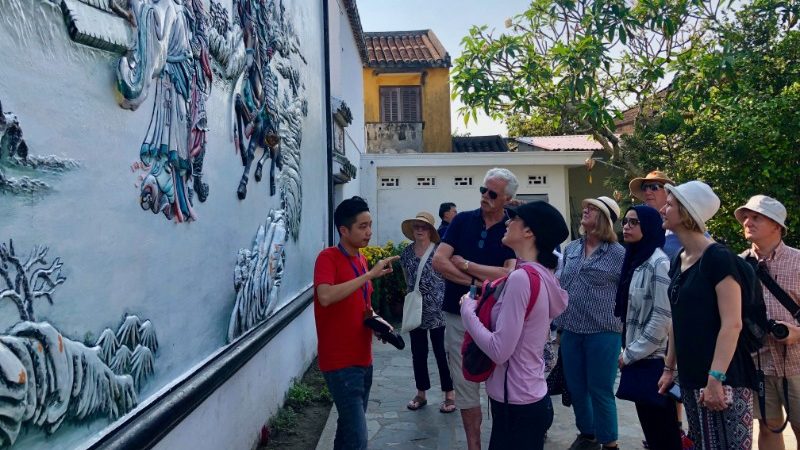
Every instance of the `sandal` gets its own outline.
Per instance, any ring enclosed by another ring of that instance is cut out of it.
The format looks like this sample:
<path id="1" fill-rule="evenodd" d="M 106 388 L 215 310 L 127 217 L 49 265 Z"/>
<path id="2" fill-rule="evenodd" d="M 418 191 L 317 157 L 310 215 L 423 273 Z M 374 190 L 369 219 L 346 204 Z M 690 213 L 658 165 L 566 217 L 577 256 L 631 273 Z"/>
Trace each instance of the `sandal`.
<path id="1" fill-rule="evenodd" d="M 439 411 L 446 414 L 454 412 L 456 410 L 455 403 L 453 399 L 445 399 L 440 405 Z"/>
<path id="2" fill-rule="evenodd" d="M 427 400 L 417 395 L 407 404 L 407 408 L 410 410 L 415 411 L 427 405 Z"/>

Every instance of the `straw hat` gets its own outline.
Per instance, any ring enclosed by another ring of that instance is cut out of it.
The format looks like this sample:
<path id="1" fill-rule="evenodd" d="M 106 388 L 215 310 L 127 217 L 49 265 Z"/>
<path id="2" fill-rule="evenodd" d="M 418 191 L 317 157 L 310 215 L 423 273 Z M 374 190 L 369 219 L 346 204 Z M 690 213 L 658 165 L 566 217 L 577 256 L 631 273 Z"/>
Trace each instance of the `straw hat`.
<path id="1" fill-rule="evenodd" d="M 609 220 L 612 227 L 620 215 L 620 208 L 614 200 L 606 196 L 602 196 L 595 199 L 591 198 L 584 199 L 582 202 L 582 207 L 585 208 L 588 203 L 598 208 Z"/>
<path id="2" fill-rule="evenodd" d="M 649 172 L 645 177 L 634 178 L 629 184 L 630 193 L 635 197 L 641 201 L 644 201 L 644 194 L 641 187 L 644 182 L 657 182 L 666 185 L 673 185 L 676 183 L 670 179 L 664 172 L 657 170 Z"/>
<path id="3" fill-rule="evenodd" d="M 785 220 L 787 216 L 787 212 L 783 204 L 771 197 L 763 195 L 755 195 L 749 199 L 747 203 L 735 210 L 734 215 L 739 222 L 743 224 L 745 210 L 749 210 L 763 215 L 774 221 L 786 231 Z"/>
<path id="4" fill-rule="evenodd" d="M 423 210 L 422 212 L 417 213 L 415 218 L 404 220 L 401 225 L 402 233 L 408 238 L 413 241 L 414 240 L 413 227 L 414 223 L 424 223 L 430 227 L 430 237 L 432 242 L 436 243 L 440 243 L 440 237 L 434 225 L 435 222 L 432 214 Z"/>
<path id="5" fill-rule="evenodd" d="M 706 223 L 720 208 L 720 200 L 708 184 L 695 180 L 677 186 L 671 185 L 666 186 L 667 192 L 673 195 L 688 212 L 693 219 L 698 225 L 702 231 L 706 231 Z"/>

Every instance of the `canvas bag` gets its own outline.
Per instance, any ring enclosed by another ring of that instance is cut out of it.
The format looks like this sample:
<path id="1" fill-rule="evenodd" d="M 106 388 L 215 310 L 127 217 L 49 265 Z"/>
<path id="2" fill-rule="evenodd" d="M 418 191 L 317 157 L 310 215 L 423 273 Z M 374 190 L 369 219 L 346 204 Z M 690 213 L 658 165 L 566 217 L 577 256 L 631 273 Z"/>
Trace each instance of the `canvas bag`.
<path id="1" fill-rule="evenodd" d="M 431 243 L 420 259 L 419 265 L 417 271 L 413 290 L 406 295 L 404 301 L 401 331 L 408 332 L 419 327 L 422 321 L 422 302 L 423 300 L 421 292 L 419 290 L 419 284 L 423 270 L 435 246 L 435 243 Z"/>

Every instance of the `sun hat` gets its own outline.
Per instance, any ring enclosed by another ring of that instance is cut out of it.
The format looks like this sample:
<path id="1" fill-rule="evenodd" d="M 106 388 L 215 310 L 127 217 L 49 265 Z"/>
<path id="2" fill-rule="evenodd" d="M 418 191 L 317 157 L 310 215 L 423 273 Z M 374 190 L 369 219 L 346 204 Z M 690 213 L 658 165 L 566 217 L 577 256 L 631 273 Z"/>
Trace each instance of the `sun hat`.
<path id="1" fill-rule="evenodd" d="M 432 214 L 426 211 L 422 211 L 417 213 L 414 218 L 404 220 L 401 225 L 402 233 L 408 238 L 413 241 L 414 239 L 413 228 L 414 222 L 422 222 L 429 226 L 431 232 L 430 237 L 432 242 L 436 243 L 440 243 L 440 237 L 434 225 L 434 218 Z"/>
<path id="2" fill-rule="evenodd" d="M 673 195 L 688 212 L 701 229 L 701 231 L 706 231 L 706 223 L 720 209 L 720 200 L 708 184 L 695 180 L 677 186 L 671 185 L 666 185 L 666 189 L 668 193 Z"/>
<path id="3" fill-rule="evenodd" d="M 552 252 L 559 244 L 566 240 L 569 235 L 569 231 L 566 223 L 560 212 L 553 206 L 543 201 L 534 201 L 507 208 L 507 212 L 510 218 L 519 216 L 527 227 L 531 229 L 541 250 L 548 252 Z"/>
<path id="4" fill-rule="evenodd" d="M 582 201 L 582 207 L 585 207 L 590 204 L 598 208 L 609 220 L 612 227 L 619 217 L 620 213 L 620 208 L 614 200 L 606 196 L 601 196 L 597 198 L 587 198 Z"/>
<path id="5" fill-rule="evenodd" d="M 745 205 L 738 208 L 734 211 L 734 215 L 739 222 L 743 224 L 745 210 L 749 210 L 763 215 L 774 221 L 786 231 L 787 229 L 785 222 L 787 215 L 787 211 L 783 204 L 771 197 L 763 195 L 755 195 L 750 198 Z"/>
<path id="6" fill-rule="evenodd" d="M 644 201 L 644 194 L 641 188 L 642 184 L 646 182 L 658 182 L 667 185 L 673 185 L 676 183 L 668 177 L 664 172 L 657 170 L 649 172 L 645 177 L 634 178 L 629 184 L 630 193 L 635 197 L 641 201 Z"/>

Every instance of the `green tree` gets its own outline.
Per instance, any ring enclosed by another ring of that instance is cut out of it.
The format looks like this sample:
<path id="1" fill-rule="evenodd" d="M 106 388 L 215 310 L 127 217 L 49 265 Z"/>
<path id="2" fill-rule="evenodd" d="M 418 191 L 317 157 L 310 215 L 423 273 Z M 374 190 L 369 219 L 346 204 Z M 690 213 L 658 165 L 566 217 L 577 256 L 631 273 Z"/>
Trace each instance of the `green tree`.
<path id="1" fill-rule="evenodd" d="M 504 120 L 508 128 L 508 133 L 509 137 L 549 136 L 575 134 L 577 130 L 572 124 L 558 116 L 543 112 L 535 111 L 529 115 L 519 114 L 510 116 Z"/>
<path id="2" fill-rule="evenodd" d="M 710 30 L 707 24 L 719 15 L 719 4 L 697 0 L 641 0 L 633 7 L 625 0 L 534 0 L 528 10 L 507 21 L 508 32 L 498 34 L 484 26 L 474 26 L 462 41 L 463 51 L 451 70 L 455 97 L 459 97 L 464 105 L 460 110 L 467 120 L 477 117 L 479 108 L 496 119 L 517 115 L 529 116 L 537 113 L 560 118 L 563 123 L 573 124 L 576 129 L 592 135 L 609 153 L 616 164 L 626 163 L 620 158 L 620 139 L 615 133 L 614 120 L 620 117 L 623 110 L 635 105 L 642 111 L 646 111 L 664 79 L 668 64 Z"/>

